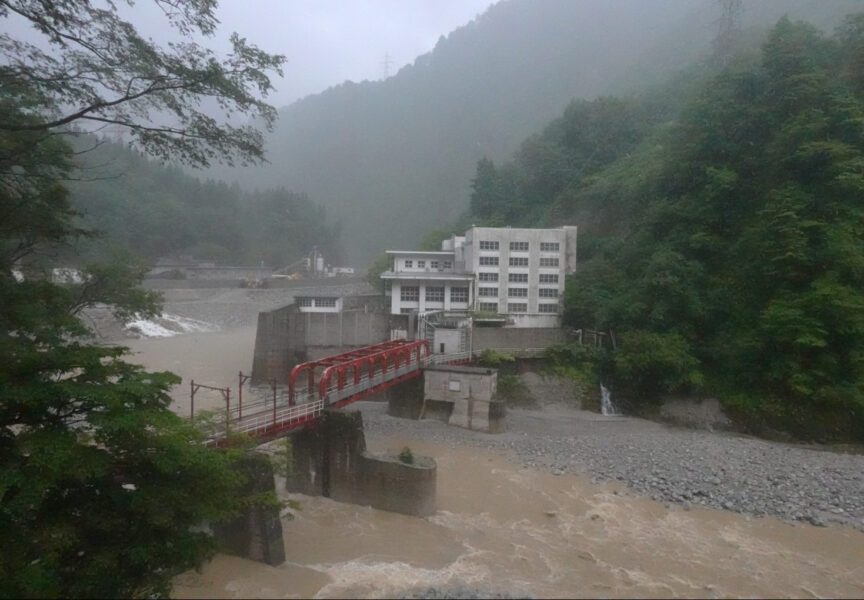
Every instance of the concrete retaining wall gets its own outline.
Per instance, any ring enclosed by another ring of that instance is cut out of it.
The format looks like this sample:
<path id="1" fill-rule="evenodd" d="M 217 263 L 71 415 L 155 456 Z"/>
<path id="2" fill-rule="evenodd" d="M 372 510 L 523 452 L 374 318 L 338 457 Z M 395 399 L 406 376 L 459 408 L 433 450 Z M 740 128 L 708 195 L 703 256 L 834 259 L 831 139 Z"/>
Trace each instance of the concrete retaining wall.
<path id="1" fill-rule="evenodd" d="M 448 424 L 453 411 L 453 402 L 430 400 L 426 399 L 422 411 L 422 419 L 428 419 L 437 420 Z"/>
<path id="2" fill-rule="evenodd" d="M 441 365 L 428 367 L 424 371 L 424 387 L 423 394 L 425 399 L 455 401 L 470 398 L 489 401 L 493 398 L 497 388 L 497 371 L 490 368 Z"/>
<path id="3" fill-rule="evenodd" d="M 287 383 L 291 369 L 299 363 L 378 343 L 389 340 L 391 328 L 405 327 L 406 319 L 405 315 L 389 315 L 379 310 L 384 297 L 363 295 L 344 298 L 344 311 L 336 313 L 318 313 L 302 312 L 293 304 L 271 311 L 259 313 L 253 362 L 252 380 L 255 385 L 275 379 L 281 383 Z"/>
<path id="4" fill-rule="evenodd" d="M 368 504 L 382 510 L 417 516 L 427 516 L 435 513 L 437 492 L 437 466 L 434 460 L 429 457 L 414 455 L 414 464 L 405 464 L 396 457 L 387 455 L 374 455 L 364 451 L 362 455 L 361 468 L 364 501 L 355 503 Z"/>
<path id="5" fill-rule="evenodd" d="M 493 402 L 471 398 L 454 400 L 448 424 L 476 431 L 491 433 L 499 433 L 506 430 L 506 405 L 502 402 Z"/>
<path id="6" fill-rule="evenodd" d="M 437 488 L 437 466 L 432 458 L 416 456 L 414 464 L 404 464 L 394 457 L 374 455 L 366 452 L 361 413 L 327 410 L 316 428 L 296 434 L 292 439 L 293 457 L 286 480 L 286 489 L 290 492 L 329 497 L 338 501 L 371 506 L 375 508 L 416 516 L 426 516 L 435 512 Z"/>
<path id="7" fill-rule="evenodd" d="M 381 392 L 388 402 L 388 415 L 400 418 L 416 420 L 421 418 L 421 411 L 423 403 L 423 389 L 425 376 L 411 379 L 391 387 Z"/>
<path id="8" fill-rule="evenodd" d="M 564 330 L 556 328 L 510 328 L 488 327 L 474 327 L 472 335 L 472 346 L 474 354 L 478 354 L 487 349 L 492 349 L 506 352 L 521 356 L 526 349 L 544 349 L 550 346 L 570 341 L 570 337 Z"/>
<path id="9" fill-rule="evenodd" d="M 243 515 L 232 521 L 214 526 L 213 530 L 224 551 L 274 566 L 284 563 L 285 559 L 282 529 L 278 507 L 266 508 L 252 507 Z M 275 490 L 273 470 L 268 456 L 253 452 L 244 458 L 241 465 L 249 480 L 242 492 L 247 495 Z"/>

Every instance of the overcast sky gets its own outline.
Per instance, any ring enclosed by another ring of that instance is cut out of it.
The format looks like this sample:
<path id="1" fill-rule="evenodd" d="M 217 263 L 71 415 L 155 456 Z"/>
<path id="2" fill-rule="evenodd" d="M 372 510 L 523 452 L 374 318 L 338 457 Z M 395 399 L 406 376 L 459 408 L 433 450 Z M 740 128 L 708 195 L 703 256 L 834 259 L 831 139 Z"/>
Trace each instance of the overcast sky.
<path id="1" fill-rule="evenodd" d="M 346 80 L 375 80 L 383 78 L 385 54 L 390 56 L 390 76 L 420 55 L 432 50 L 439 37 L 467 23 L 491 5 L 496 0 L 221 0 L 218 15 L 222 25 L 215 40 L 208 40 L 208 45 L 218 48 L 214 41 L 224 42 L 234 30 L 268 52 L 283 54 L 287 57 L 284 79 L 276 82 L 277 91 L 268 101 L 278 107 Z"/>

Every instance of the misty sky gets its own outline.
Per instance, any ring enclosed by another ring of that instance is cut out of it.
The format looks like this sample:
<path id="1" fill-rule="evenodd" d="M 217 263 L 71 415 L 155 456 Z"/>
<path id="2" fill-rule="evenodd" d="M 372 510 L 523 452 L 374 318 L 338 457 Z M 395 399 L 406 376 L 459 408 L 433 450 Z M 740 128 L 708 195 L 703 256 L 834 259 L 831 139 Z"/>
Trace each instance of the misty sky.
<path id="1" fill-rule="evenodd" d="M 195 40 L 223 55 L 230 51 L 229 37 L 233 31 L 269 53 L 285 55 L 284 79 L 274 81 L 276 91 L 266 100 L 278 108 L 347 80 L 358 81 L 383 79 L 385 54 L 390 57 L 389 74 L 393 75 L 420 55 L 431 51 L 440 37 L 469 22 L 499 0 L 220 0 L 217 15 L 222 25 L 212 38 Z M 153 2 L 139 0 L 131 6 L 116 3 L 121 16 L 133 23 L 141 34 L 161 45 L 176 39 L 178 34 L 168 26 L 161 9 Z M 44 37 L 35 33 L 30 23 L 10 13 L 3 23 L 14 36 L 45 48 Z"/>
<path id="2" fill-rule="evenodd" d="M 439 37 L 469 22 L 496 0 L 221 0 L 218 14 L 222 27 L 215 39 L 223 43 L 234 30 L 268 52 L 285 54 L 287 60 L 284 80 L 276 82 L 277 92 L 268 100 L 277 107 L 347 80 L 359 81 L 382 79 L 384 72 L 383 64 L 385 53 L 389 54 L 391 75 L 420 55 L 432 50 Z M 211 39 L 207 44 L 219 48 Z"/>

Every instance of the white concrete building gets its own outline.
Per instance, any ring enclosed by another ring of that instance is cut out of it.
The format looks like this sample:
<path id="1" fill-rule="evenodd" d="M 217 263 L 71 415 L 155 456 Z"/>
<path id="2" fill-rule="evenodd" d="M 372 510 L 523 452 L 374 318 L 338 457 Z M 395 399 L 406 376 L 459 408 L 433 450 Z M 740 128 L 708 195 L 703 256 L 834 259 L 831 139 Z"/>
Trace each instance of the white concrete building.
<path id="1" fill-rule="evenodd" d="M 576 271 L 577 228 L 572 226 L 552 229 L 471 227 L 464 236 L 456 236 L 442 242 L 442 251 L 387 251 L 393 260 L 392 269 L 382 273 L 381 278 L 391 283 L 391 313 L 398 314 L 442 312 L 444 318 L 473 317 L 473 321 L 486 321 L 512 327 L 560 327 L 560 301 L 565 285 L 565 276 Z"/>

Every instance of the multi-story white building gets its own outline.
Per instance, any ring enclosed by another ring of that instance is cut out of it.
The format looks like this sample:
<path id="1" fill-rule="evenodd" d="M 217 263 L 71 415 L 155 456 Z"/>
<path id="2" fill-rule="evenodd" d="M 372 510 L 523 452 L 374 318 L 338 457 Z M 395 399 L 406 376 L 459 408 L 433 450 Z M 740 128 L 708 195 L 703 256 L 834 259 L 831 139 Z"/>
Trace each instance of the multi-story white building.
<path id="1" fill-rule="evenodd" d="M 565 277 L 576 270 L 577 229 L 574 225 L 553 229 L 471 227 L 464 236 L 456 236 L 442 242 L 442 251 L 387 251 L 393 260 L 393 268 L 380 276 L 391 283 L 391 313 L 398 314 L 441 312 L 450 317 L 473 315 L 474 321 L 489 321 L 515 327 L 556 327 L 560 325 L 560 299 L 564 291 Z"/>

